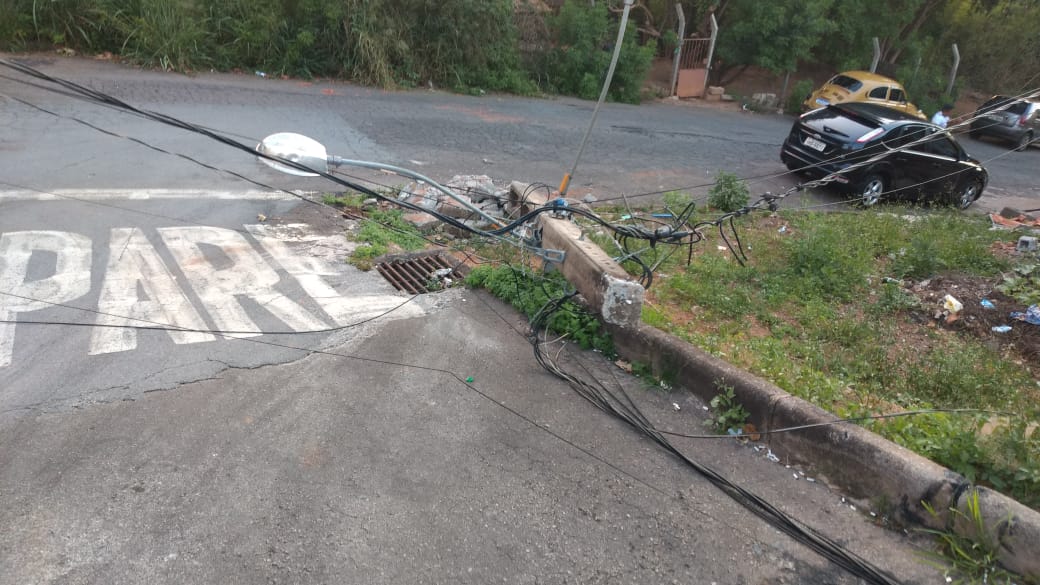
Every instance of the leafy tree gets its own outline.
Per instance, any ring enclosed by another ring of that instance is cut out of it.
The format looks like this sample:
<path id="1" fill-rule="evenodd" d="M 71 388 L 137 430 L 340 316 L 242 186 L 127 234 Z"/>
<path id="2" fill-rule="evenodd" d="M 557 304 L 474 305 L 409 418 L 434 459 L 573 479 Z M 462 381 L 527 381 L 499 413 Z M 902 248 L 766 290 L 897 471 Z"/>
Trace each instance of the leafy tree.
<path id="1" fill-rule="evenodd" d="M 904 52 L 918 40 L 922 39 L 922 30 L 929 29 L 929 35 L 935 28 L 942 32 L 942 5 L 947 0 L 843 0 L 832 5 L 825 17 L 835 24 L 834 33 L 822 39 L 814 56 L 822 63 L 829 64 L 838 70 L 868 69 L 873 57 L 873 38 L 878 37 L 881 50 L 879 72 L 892 72 L 901 60 L 906 61 Z"/>
<path id="2" fill-rule="evenodd" d="M 1016 94 L 1040 87 L 1040 22 L 1040 4 L 1032 0 L 957 0 L 949 10 L 951 25 L 950 37 L 957 43 L 962 57 L 960 72 L 972 86 L 988 93 Z"/>
<path id="3" fill-rule="evenodd" d="M 612 56 L 618 25 L 611 20 L 608 6 L 602 2 L 592 5 L 582 0 L 567 0 L 561 8 L 559 14 L 550 19 L 550 28 L 554 36 L 556 46 L 546 56 L 542 66 L 549 90 L 590 99 L 598 98 Z M 642 85 L 650 68 L 655 49 L 651 46 L 639 46 L 634 24 L 630 19 L 608 95 L 609 99 L 636 104 L 640 100 Z"/>
<path id="4" fill-rule="evenodd" d="M 822 38 L 834 30 L 835 24 L 826 17 L 834 0 L 773 0 L 766 2 L 751 0 L 731 0 L 728 4 L 722 21 L 716 50 L 722 66 L 717 69 L 720 82 L 725 84 L 727 72 L 742 71 L 752 65 L 760 66 L 777 74 L 795 71 L 798 62 L 811 56 L 812 50 Z"/>

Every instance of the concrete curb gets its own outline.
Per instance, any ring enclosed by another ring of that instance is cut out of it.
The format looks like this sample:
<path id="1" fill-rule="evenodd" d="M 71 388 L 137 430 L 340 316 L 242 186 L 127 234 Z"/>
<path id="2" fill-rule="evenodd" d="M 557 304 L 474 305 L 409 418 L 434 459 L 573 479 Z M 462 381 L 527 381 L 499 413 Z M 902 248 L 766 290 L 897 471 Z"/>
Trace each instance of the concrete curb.
<path id="1" fill-rule="evenodd" d="M 974 536 L 974 528 L 951 508 L 966 514 L 972 492 L 977 493 L 985 528 L 993 540 L 1001 543 L 1000 562 L 1009 569 L 1032 579 L 1040 579 L 1040 514 L 1005 495 L 983 487 L 974 487 L 962 476 L 854 424 L 836 424 L 791 432 L 763 435 L 764 441 L 775 453 L 793 463 L 811 466 L 813 473 L 854 498 L 865 499 L 899 522 L 928 528 L 952 530 L 964 536 Z M 639 317 L 643 296 L 630 291 L 635 284 L 616 262 L 589 242 L 581 240 L 581 231 L 570 222 L 542 216 L 543 246 L 565 250 L 566 254 L 561 270 L 605 321 L 619 355 L 627 360 L 650 365 L 654 374 L 708 401 L 717 394 L 719 385 L 732 387 L 740 403 L 749 411 L 752 423 L 761 430 L 834 422 L 836 416 L 763 380 L 701 350 L 672 335 L 640 323 Z M 512 183 L 510 204 L 519 214 L 546 203 L 547 198 L 531 191 L 525 183 Z M 618 290 L 625 309 L 619 314 L 610 314 L 610 286 L 624 286 Z"/>
<path id="2" fill-rule="evenodd" d="M 904 524 L 951 530 L 970 536 L 973 528 L 948 510 L 955 507 L 965 513 L 972 485 L 960 475 L 854 424 L 841 424 L 816 427 L 802 431 L 763 435 L 763 441 L 779 456 L 794 463 L 812 467 L 814 474 L 853 497 L 869 500 Z M 707 401 L 716 395 L 719 384 L 732 387 L 739 401 L 751 413 L 751 421 L 761 430 L 830 422 L 837 417 L 810 403 L 791 395 L 766 381 L 721 360 L 674 336 L 645 325 L 629 328 L 607 324 L 618 352 L 625 359 L 650 365 L 654 374 L 692 392 Z M 1003 494 L 979 487 L 979 500 L 986 526 L 1001 543 L 1000 560 L 1008 569 L 1032 578 L 1040 577 L 1040 514 Z M 925 502 L 938 513 L 935 517 L 924 507 Z"/>

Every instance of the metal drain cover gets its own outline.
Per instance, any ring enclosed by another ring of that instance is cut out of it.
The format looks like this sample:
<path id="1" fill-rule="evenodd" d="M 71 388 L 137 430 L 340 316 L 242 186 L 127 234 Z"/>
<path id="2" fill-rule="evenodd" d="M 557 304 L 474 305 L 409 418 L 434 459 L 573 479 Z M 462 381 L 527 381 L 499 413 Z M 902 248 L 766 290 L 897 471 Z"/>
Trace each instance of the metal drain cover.
<path id="1" fill-rule="evenodd" d="M 461 271 L 464 267 L 463 263 L 447 254 L 435 252 L 394 256 L 385 258 L 375 266 L 381 275 L 397 289 L 413 294 L 419 294 L 431 292 L 430 286 L 434 283 L 442 282 L 445 277 L 453 279 L 460 279 L 464 276 Z M 432 290 L 439 290 L 439 286 L 434 286 Z"/>

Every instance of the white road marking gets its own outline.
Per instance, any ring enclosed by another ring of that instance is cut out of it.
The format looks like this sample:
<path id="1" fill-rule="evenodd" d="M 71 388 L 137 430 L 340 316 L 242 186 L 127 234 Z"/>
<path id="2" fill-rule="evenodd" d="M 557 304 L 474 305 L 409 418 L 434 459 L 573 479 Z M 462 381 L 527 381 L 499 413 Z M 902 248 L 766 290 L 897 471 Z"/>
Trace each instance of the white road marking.
<path id="1" fill-rule="evenodd" d="M 100 292 L 97 321 L 98 325 L 129 325 L 134 326 L 167 325 L 189 329 L 209 329 L 203 318 L 195 309 L 190 301 L 145 235 L 137 228 L 116 228 L 111 230 L 108 264 Z M 137 347 L 137 330 L 129 328 L 97 327 L 93 329 L 89 351 L 91 355 L 131 350 Z M 169 331 L 171 337 L 176 344 L 196 343 L 216 340 L 215 336 L 207 333 L 180 331 Z M 147 298 L 139 298 L 138 286 Z"/>
<path id="2" fill-rule="evenodd" d="M 0 291 L 10 294 L 0 295 L 0 320 L 13 320 L 17 313 L 39 310 L 53 306 L 52 303 L 64 303 L 89 293 L 92 255 L 91 239 L 79 234 L 55 231 L 22 231 L 0 234 Z M 50 252 L 56 255 L 55 272 L 50 277 L 26 281 L 30 260 L 34 251 Z M 15 329 L 14 323 L 0 323 L 0 367 L 9 366 L 12 360 Z"/>
<path id="3" fill-rule="evenodd" d="M 384 315 L 391 319 L 413 317 L 425 313 L 421 306 L 395 294 L 341 294 L 325 278 L 341 276 L 347 268 L 334 266 L 355 244 L 342 237 L 312 234 L 306 224 L 244 226 L 260 245 L 239 231 L 203 226 L 157 228 L 159 235 L 178 265 L 163 260 L 158 241 L 153 242 L 139 228 L 113 227 L 108 238 L 108 261 L 102 272 L 96 318 L 97 325 L 162 325 L 191 330 L 208 330 L 207 311 L 217 329 L 229 331 L 256 331 L 234 337 L 251 337 L 263 334 L 241 300 L 246 296 L 286 324 L 281 330 L 305 331 L 330 329 L 332 324 L 347 326 Z M 93 241 L 82 234 L 54 231 L 20 231 L 0 233 L 0 320 L 18 321 L 17 314 L 49 308 L 90 294 Z M 87 354 L 94 355 L 128 351 L 138 347 L 138 333 L 134 328 L 98 327 L 92 330 Z M 0 323 L 0 368 L 12 365 L 16 323 Z M 279 283 L 285 284 L 277 268 L 282 268 L 318 306 L 309 309 L 279 291 Z M 221 336 L 199 331 L 168 331 L 176 345 L 215 341 Z M 178 279 L 173 269 L 179 268 L 187 278 Z"/>
<path id="4" fill-rule="evenodd" d="M 278 236 L 278 232 L 265 225 L 246 225 L 245 228 L 256 237 L 259 242 L 272 258 L 300 283 L 301 287 L 340 325 L 346 325 L 377 316 L 392 309 L 395 317 L 399 318 L 419 315 L 423 313 L 421 308 L 411 303 L 405 304 L 406 299 L 390 295 L 342 296 L 321 277 L 336 275 L 335 269 L 322 259 L 294 254 L 282 239 Z"/>
<path id="5" fill-rule="evenodd" d="M 186 199 L 251 200 L 293 200 L 299 198 L 282 191 L 230 191 L 155 189 L 111 189 L 97 190 L 81 189 L 67 190 L 39 191 L 21 190 L 0 191 L 0 201 L 56 201 L 79 200 L 94 201 L 123 200 Z M 299 196 L 310 196 L 314 192 L 294 191 Z"/>
<path id="6" fill-rule="evenodd" d="M 243 235 L 230 229 L 201 226 L 159 228 L 159 232 L 219 329 L 230 331 L 250 331 L 258 329 L 239 301 L 238 296 L 250 297 L 294 330 L 315 330 L 329 327 L 304 308 L 275 289 L 281 277 L 266 262 Z M 204 255 L 203 245 L 216 246 L 227 256 L 231 265 L 218 267 Z"/>

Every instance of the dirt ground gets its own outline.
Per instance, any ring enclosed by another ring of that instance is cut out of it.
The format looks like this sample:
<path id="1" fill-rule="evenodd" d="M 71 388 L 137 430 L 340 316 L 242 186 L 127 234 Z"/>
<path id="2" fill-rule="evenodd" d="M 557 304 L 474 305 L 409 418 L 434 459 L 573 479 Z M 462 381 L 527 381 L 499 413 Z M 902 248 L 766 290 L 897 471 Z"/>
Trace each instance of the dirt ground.
<path id="1" fill-rule="evenodd" d="M 780 97 L 783 104 L 784 76 L 774 74 L 759 67 L 750 67 L 735 78 L 724 85 L 725 93 L 735 96 L 750 96 L 756 93 L 773 93 Z M 646 87 L 654 95 L 667 96 L 672 76 L 672 66 L 671 59 L 658 59 L 653 63 Z M 971 114 L 985 101 L 991 96 L 987 93 L 971 90 L 962 91 L 954 106 L 954 116 L 961 116 Z M 832 70 L 801 70 L 792 75 L 788 83 L 788 92 L 798 82 L 804 79 L 810 79 L 816 88 L 837 72 Z M 694 105 L 713 108 L 739 110 L 741 106 L 740 100 L 725 102 L 708 101 L 700 98 L 687 98 L 680 101 Z"/>
<path id="2" fill-rule="evenodd" d="M 1026 312 L 1027 306 L 994 289 L 999 282 L 995 279 L 971 278 L 960 276 L 940 276 L 912 285 L 908 288 L 921 302 L 921 308 L 913 313 L 915 320 L 929 327 L 937 327 L 956 331 L 976 337 L 992 349 L 999 351 L 1021 366 L 1030 370 L 1035 378 L 1040 376 L 1040 326 L 1011 319 L 1010 312 Z M 941 310 L 942 300 L 948 293 L 963 304 L 963 309 L 954 315 Z M 992 327 L 1011 325 L 1011 330 L 1005 333 L 995 332 Z M 981 303 L 984 299 L 990 301 L 994 308 L 988 308 Z"/>

